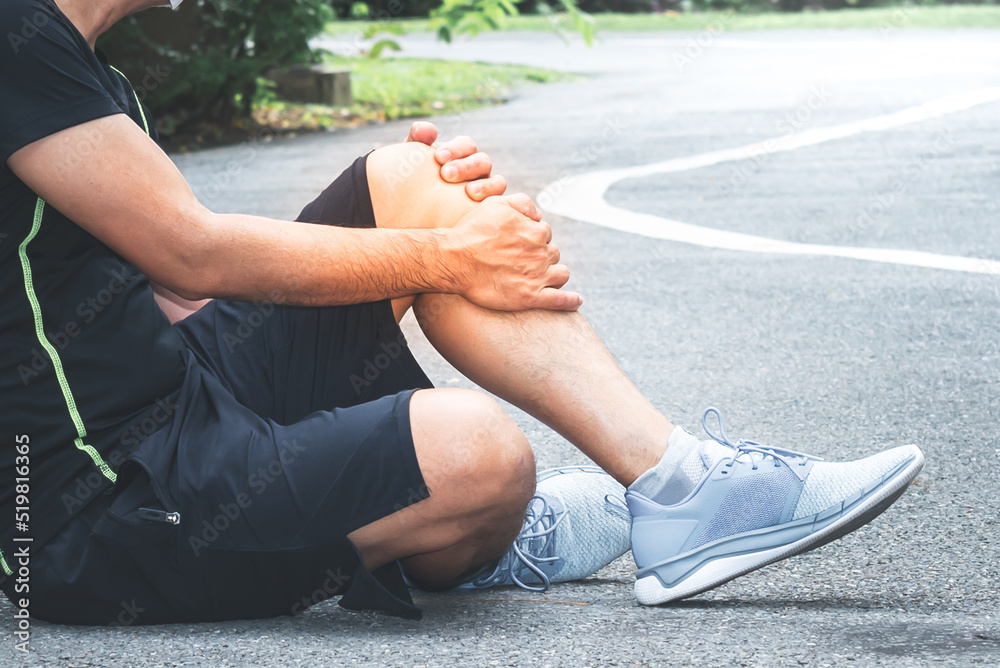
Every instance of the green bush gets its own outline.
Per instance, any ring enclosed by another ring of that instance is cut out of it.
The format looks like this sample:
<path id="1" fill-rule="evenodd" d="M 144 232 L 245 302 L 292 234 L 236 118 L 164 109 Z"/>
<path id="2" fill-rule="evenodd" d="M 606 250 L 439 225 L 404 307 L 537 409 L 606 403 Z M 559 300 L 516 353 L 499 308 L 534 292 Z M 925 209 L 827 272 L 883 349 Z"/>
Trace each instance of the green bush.
<path id="1" fill-rule="evenodd" d="M 363 18 L 382 20 L 394 18 L 418 18 L 427 17 L 432 10 L 441 4 L 441 0 L 363 0 L 368 8 L 368 16 Z M 353 10 L 353 6 L 357 4 L 359 0 L 330 0 L 332 8 L 340 19 L 358 18 Z"/>
<path id="2" fill-rule="evenodd" d="M 121 22 L 100 39 L 98 44 L 127 76 L 158 118 L 160 131 L 167 135 L 196 123 L 226 130 L 248 118 L 260 75 L 273 66 L 312 61 L 319 57 L 308 47 L 308 40 L 321 32 L 334 15 L 328 0 L 196 0 L 183 4 L 178 12 L 155 9 L 138 13 Z"/>
<path id="3" fill-rule="evenodd" d="M 521 13 L 517 4 L 512 0 L 443 0 L 440 6 L 431 12 L 430 28 L 437 33 L 439 39 L 449 43 L 454 36 L 464 34 L 472 36 L 484 31 L 502 29 L 505 25 L 507 18 Z M 588 45 L 593 44 L 594 34 L 593 18 L 587 13 L 580 10 L 576 0 L 542 0 L 534 5 L 537 13 L 552 16 L 558 12 L 561 14 L 560 18 L 567 18 L 572 30 L 581 34 Z M 559 34 L 564 34 L 564 29 L 553 22 L 553 26 Z"/>

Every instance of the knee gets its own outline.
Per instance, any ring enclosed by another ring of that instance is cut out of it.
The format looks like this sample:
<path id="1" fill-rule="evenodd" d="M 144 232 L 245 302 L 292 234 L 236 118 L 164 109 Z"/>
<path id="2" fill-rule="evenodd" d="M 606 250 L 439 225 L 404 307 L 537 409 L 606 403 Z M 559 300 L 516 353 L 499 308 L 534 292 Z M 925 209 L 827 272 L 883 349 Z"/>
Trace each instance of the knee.
<path id="1" fill-rule="evenodd" d="M 415 142 L 408 142 L 381 147 L 369 154 L 366 164 L 366 171 L 376 222 L 379 227 L 411 228 L 449 227 L 454 225 L 462 215 L 467 214 L 476 203 L 467 196 L 464 186 L 445 182 L 440 175 L 440 169 L 431 147 Z"/>
<path id="2" fill-rule="evenodd" d="M 440 167 L 434 157 L 434 150 L 429 146 L 415 142 L 404 142 L 385 146 L 372 151 L 367 158 L 366 170 L 370 185 L 389 187 L 395 189 L 416 183 L 426 183 L 443 182 L 440 178 Z"/>
<path id="3" fill-rule="evenodd" d="M 516 424 L 503 410 L 496 400 L 481 392 L 471 392 L 468 403 L 464 408 L 474 423 L 479 425 L 471 434 L 473 455 L 471 463 L 473 477 L 482 480 L 483 489 L 492 491 L 491 496 L 500 501 L 507 502 L 521 515 L 534 492 L 536 475 L 534 454 L 526 437 Z"/>
<path id="4" fill-rule="evenodd" d="M 438 405 L 437 436 L 425 434 L 435 444 L 432 456 L 437 464 L 433 467 L 449 481 L 463 480 L 465 489 L 473 490 L 480 503 L 500 511 L 523 515 L 524 509 L 534 492 L 535 480 L 535 460 L 530 445 L 522 432 L 496 401 L 484 393 L 470 390 L 446 389 L 421 392 L 414 395 L 414 401 L 434 402 Z"/>

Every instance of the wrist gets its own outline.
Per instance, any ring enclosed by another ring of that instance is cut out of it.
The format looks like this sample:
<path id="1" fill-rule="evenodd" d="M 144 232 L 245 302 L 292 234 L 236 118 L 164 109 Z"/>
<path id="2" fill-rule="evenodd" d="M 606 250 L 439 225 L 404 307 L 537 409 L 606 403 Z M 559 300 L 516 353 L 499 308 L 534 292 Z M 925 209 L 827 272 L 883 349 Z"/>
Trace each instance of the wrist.
<path id="1" fill-rule="evenodd" d="M 460 235 L 453 227 L 428 230 L 431 236 L 431 242 L 427 245 L 431 249 L 432 257 L 428 258 L 426 266 L 431 268 L 434 279 L 433 291 L 441 293 L 462 294 L 466 288 L 465 273 L 463 269 L 467 263 L 467 257 L 465 245 L 460 239 Z"/>

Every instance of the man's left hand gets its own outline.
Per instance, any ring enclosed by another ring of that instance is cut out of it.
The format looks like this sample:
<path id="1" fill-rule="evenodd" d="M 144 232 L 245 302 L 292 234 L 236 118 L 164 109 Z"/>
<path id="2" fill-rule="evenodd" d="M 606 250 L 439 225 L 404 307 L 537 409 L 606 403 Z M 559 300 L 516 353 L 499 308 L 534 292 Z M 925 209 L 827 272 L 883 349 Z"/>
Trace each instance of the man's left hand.
<path id="1" fill-rule="evenodd" d="M 475 201 L 481 201 L 488 197 L 503 195 L 506 189 L 506 180 L 501 175 L 491 175 L 492 165 L 489 155 L 478 151 L 475 143 L 469 136 L 459 136 L 446 142 L 436 143 L 438 132 L 436 126 L 428 122 L 419 121 L 412 124 L 407 140 L 425 144 L 435 149 L 435 159 L 441 166 L 441 178 L 450 183 L 464 183 L 467 195 Z"/>

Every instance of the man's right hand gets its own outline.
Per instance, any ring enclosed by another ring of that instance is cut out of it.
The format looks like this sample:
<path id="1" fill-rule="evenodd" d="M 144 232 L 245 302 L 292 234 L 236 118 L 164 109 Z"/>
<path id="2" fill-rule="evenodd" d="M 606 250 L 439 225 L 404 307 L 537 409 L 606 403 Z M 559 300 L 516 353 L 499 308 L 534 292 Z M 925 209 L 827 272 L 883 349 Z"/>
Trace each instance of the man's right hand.
<path id="1" fill-rule="evenodd" d="M 535 308 L 572 311 L 580 307 L 583 298 L 578 294 L 561 289 L 569 279 L 569 267 L 560 263 L 560 252 L 552 242 L 552 229 L 540 219 L 540 215 L 531 200 L 525 195 L 489 197 L 464 217 L 450 230 L 448 247 L 449 269 L 456 283 L 455 291 L 480 307 L 505 311 L 515 311 Z"/>

